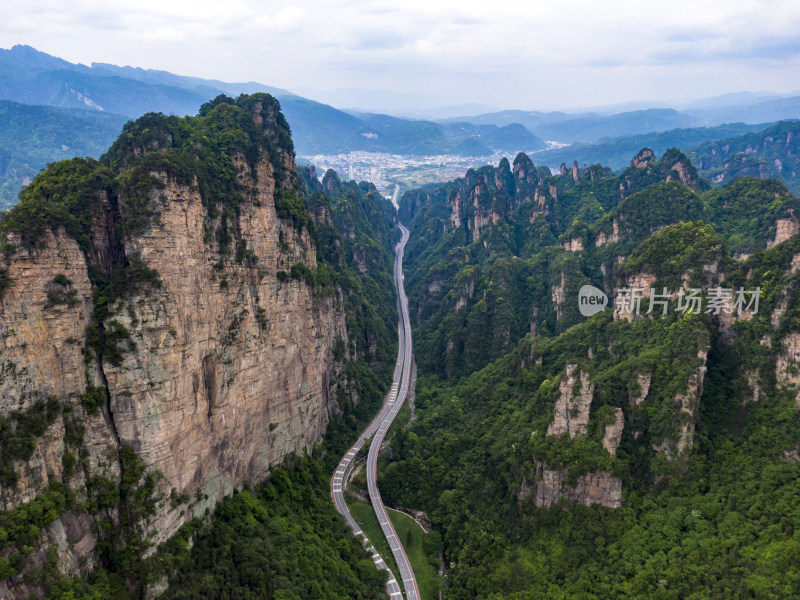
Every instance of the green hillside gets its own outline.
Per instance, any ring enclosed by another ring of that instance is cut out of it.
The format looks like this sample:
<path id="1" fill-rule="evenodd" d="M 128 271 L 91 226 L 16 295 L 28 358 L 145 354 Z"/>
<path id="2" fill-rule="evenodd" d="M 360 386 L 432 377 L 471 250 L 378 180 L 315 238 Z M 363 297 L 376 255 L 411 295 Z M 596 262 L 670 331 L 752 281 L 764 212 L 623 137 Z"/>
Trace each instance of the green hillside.
<path id="1" fill-rule="evenodd" d="M 22 186 L 30 182 L 48 163 L 76 156 L 99 157 L 119 134 L 127 118 L 122 116 L 81 109 L 64 109 L 45 106 L 32 106 L 0 100 L 0 211 L 9 208 L 17 202 L 17 196 Z"/>
<path id="2" fill-rule="evenodd" d="M 782 180 L 794 194 L 800 193 L 800 159 L 797 155 L 800 151 L 800 121 L 785 121 L 765 129 L 735 137 L 729 137 L 716 141 L 710 141 L 692 150 L 691 157 L 706 178 L 718 185 L 725 185 L 742 176 L 769 177 Z"/>
<path id="3" fill-rule="evenodd" d="M 798 562 L 800 514 L 793 503 L 800 479 L 800 414 L 793 342 L 799 334 L 797 257 L 800 253 L 798 201 L 780 182 L 746 177 L 720 189 L 709 189 L 683 154 L 673 150 L 659 157 L 642 150 L 619 176 L 595 166 L 550 177 L 521 155 L 511 164 L 468 172 L 463 179 L 406 193 L 401 203 L 400 218 L 411 224 L 406 275 L 419 373 L 416 400 L 417 420 L 392 440 L 389 464 L 379 482 L 384 499 L 425 511 L 444 540 L 449 579 L 448 598 L 791 598 L 800 586 Z M 664 313 L 645 288 L 639 316 L 623 317 L 614 301 L 632 281 L 657 291 L 684 288 L 761 290 L 758 311 L 689 311 L 676 293 L 668 293 Z M 608 293 L 612 307 L 588 318 L 578 312 L 578 289 L 589 283 Z"/>
<path id="4" fill-rule="evenodd" d="M 630 157 L 643 147 L 648 147 L 660 154 L 670 148 L 677 147 L 686 152 L 704 143 L 762 130 L 764 125 L 737 123 L 730 123 L 714 127 L 701 127 L 677 129 L 626 136 L 616 135 L 588 143 L 577 143 L 563 148 L 543 151 L 535 156 L 536 161 L 557 169 L 562 162 L 571 165 L 575 160 L 581 165 L 598 163 L 616 170 L 624 169 L 629 163 Z"/>

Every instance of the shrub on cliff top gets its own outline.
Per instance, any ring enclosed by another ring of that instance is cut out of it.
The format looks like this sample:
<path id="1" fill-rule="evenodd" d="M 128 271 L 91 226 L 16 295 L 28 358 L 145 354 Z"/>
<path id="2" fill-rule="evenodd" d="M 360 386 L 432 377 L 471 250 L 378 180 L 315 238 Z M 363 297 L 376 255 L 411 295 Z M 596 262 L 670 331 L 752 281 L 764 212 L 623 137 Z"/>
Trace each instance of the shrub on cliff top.
<path id="1" fill-rule="evenodd" d="M 90 244 L 89 231 L 102 194 L 106 193 L 115 209 L 119 198 L 120 233 L 129 237 L 143 232 L 157 216 L 159 208 L 155 203 L 163 183 L 153 175 L 160 172 L 184 185 L 197 185 L 210 218 L 217 226 L 236 231 L 240 204 L 244 194 L 232 158 L 242 155 L 252 172 L 263 153 L 268 154 L 276 184 L 276 199 L 286 207 L 279 190 L 295 183 L 288 172 L 285 157 L 293 154 L 289 127 L 281 113 L 278 101 L 266 94 L 254 94 L 233 99 L 221 96 L 202 107 L 199 116 L 182 118 L 151 113 L 126 124 L 121 135 L 100 160 L 76 158 L 52 164 L 21 192 L 20 203 L 0 218 L 0 239 L 12 232 L 18 234 L 23 245 L 32 248 L 48 228 L 55 229 L 62 227 L 87 251 Z M 302 203 L 291 202 L 283 217 L 308 226 L 311 222 Z M 230 245 L 220 244 L 224 254 L 230 251 Z"/>
<path id="2" fill-rule="evenodd" d="M 89 234 L 93 217 L 98 209 L 101 195 L 110 191 L 113 175 L 108 167 L 91 158 L 76 158 L 52 164 L 38 176 L 20 193 L 20 203 L 6 213 L 0 222 L 0 238 L 4 241 L 9 233 L 17 233 L 23 246 L 30 248 L 36 245 L 48 227 L 54 230 L 61 227 L 76 240 L 83 250 L 88 250 L 90 243 Z"/>

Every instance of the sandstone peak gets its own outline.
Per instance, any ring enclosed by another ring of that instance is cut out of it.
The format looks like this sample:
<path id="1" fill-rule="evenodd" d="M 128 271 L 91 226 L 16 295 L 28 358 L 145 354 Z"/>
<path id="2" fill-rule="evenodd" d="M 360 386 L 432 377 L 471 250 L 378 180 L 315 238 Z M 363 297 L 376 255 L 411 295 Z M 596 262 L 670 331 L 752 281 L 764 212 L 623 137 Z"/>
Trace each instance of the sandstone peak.
<path id="1" fill-rule="evenodd" d="M 638 168 L 642 168 L 654 164 L 656 161 L 655 153 L 649 148 L 644 148 L 632 159 L 631 166 Z"/>
<path id="2" fill-rule="evenodd" d="M 331 415 L 341 411 L 331 391 L 341 372 L 332 348 L 338 342 L 350 346 L 340 290 L 318 296 L 314 280 L 318 259 L 313 222 L 300 197 L 288 127 L 275 100 L 264 93 L 232 99 L 220 97 L 204 106 L 198 117 L 182 118 L 151 114 L 129 124 L 102 160 L 76 159 L 55 164 L 39 175 L 0 224 L 5 262 L 0 311 L 0 353 L 15 365 L 0 381 L 0 417 L 17 411 L 40 410 L 38 400 L 48 399 L 46 431 L 35 440 L 34 450 L 6 465 L 13 476 L 0 480 L 0 503 L 11 510 L 41 494 L 54 480 L 91 499 L 93 481 L 106 481 L 113 491 L 133 460 L 149 478 L 154 506 L 148 522 L 129 522 L 151 546 L 166 540 L 183 524 L 244 483 L 261 479 L 288 454 L 306 452 L 319 440 Z M 75 531 L 57 543 L 73 546 L 61 567 L 72 574 L 93 557 L 96 540 L 83 540 L 101 517 L 88 512 L 54 519 L 51 531 Z M 118 508 L 111 505 L 109 531 L 119 531 Z M 82 463 L 78 469 L 62 457 L 79 452 Z M 77 423 L 83 432 L 79 440 L 64 433 Z M 319 209 L 320 218 L 330 220 L 330 210 Z M 339 179 L 328 175 L 329 187 Z"/>

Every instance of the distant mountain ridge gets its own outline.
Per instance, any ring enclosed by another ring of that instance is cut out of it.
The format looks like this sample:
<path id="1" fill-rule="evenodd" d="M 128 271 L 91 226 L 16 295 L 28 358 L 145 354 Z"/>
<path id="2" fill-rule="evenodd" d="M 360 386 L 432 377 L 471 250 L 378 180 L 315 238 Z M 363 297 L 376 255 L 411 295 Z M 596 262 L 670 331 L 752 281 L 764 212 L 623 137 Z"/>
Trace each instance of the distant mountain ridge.
<path id="1" fill-rule="evenodd" d="M 180 115 L 195 114 L 202 103 L 222 93 L 232 94 L 266 92 L 277 97 L 291 95 L 289 91 L 256 83 L 224 83 L 220 81 L 181 76 L 162 71 L 95 63 L 90 66 L 75 64 L 39 51 L 29 46 L 17 45 L 8 50 L 0 50 L 0 98 L 23 103 L 73 108 L 87 108 L 120 114 L 132 118 L 154 111 Z"/>
<path id="2" fill-rule="evenodd" d="M 28 105 L 0 99 L 0 211 L 10 207 L 17 202 L 17 196 L 23 185 L 27 185 L 48 163 L 77 156 L 99 157 L 119 134 L 126 121 L 127 117 L 86 109 Z"/>
<path id="3" fill-rule="evenodd" d="M 697 124 L 708 125 L 716 125 L 725 122 L 739 121 L 748 123 L 763 122 L 770 122 L 800 118 L 800 96 L 793 96 L 763 100 L 750 104 L 726 107 L 718 107 L 699 109 L 688 111 L 696 120 Z"/>
<path id="4" fill-rule="evenodd" d="M 358 151 L 421 155 L 460 154 L 470 156 L 489 156 L 496 152 L 538 151 L 546 146 L 543 141 L 518 124 L 445 124 L 373 114 L 355 116 L 330 106 L 301 97 L 287 90 L 254 82 L 232 83 L 178 75 L 164 71 L 118 66 L 103 63 L 75 64 L 25 46 L 18 45 L 8 50 L 0 50 L 0 99 L 37 107 L 46 122 L 53 113 L 48 107 L 120 115 L 108 120 L 96 122 L 97 143 L 87 147 L 63 141 L 52 146 L 49 151 L 34 118 L 24 119 L 30 128 L 26 133 L 12 122 L 9 112 L 4 113 L 0 126 L 0 200 L 0 208 L 12 205 L 22 182 L 52 161 L 64 158 L 62 144 L 95 157 L 120 131 L 121 123 L 149 112 L 194 116 L 202 104 L 222 94 L 230 96 L 266 92 L 279 99 L 292 129 L 297 155 L 334 154 Z M 77 119 L 74 128 L 84 131 L 85 114 L 63 112 L 62 139 L 67 139 L 73 117 Z M 12 130 L 14 146 L 3 146 L 4 133 Z M 36 145 L 35 156 L 24 156 L 32 144 Z"/>
<path id="5" fill-rule="evenodd" d="M 0 100 L 39 107 L 29 109 L 23 121 L 30 129 L 24 130 L 12 120 L 13 110 L 0 114 L 0 209 L 14 204 L 19 186 L 49 162 L 65 158 L 65 152 L 84 153 L 95 157 L 120 130 L 120 123 L 149 112 L 194 116 L 203 103 L 222 94 L 233 96 L 243 93 L 267 92 L 278 98 L 292 130 L 298 157 L 359 151 L 414 155 L 456 154 L 484 158 L 498 152 L 514 156 L 518 151 L 537 152 L 547 147 L 543 139 L 573 144 L 570 149 L 548 151 L 544 163 L 552 165 L 555 156 L 570 155 L 580 162 L 601 162 L 614 168 L 623 168 L 629 154 L 646 145 L 659 151 L 675 145 L 686 150 L 706 142 L 752 132 L 751 122 L 772 122 L 788 118 L 800 118 L 800 97 L 770 97 L 763 94 L 740 93 L 687 105 L 684 109 L 656 108 L 616 113 L 590 112 L 581 114 L 512 110 L 435 121 L 410 119 L 382 114 L 345 111 L 297 95 L 287 90 L 254 82 L 229 83 L 128 66 L 123 67 L 102 63 L 74 64 L 23 45 L 0 51 Z M 51 106 L 68 111 L 59 113 L 59 143 L 46 130 L 53 131 Z M 111 115 L 110 119 L 98 119 L 87 129 L 87 114 L 68 110 Z M 69 138 L 70 131 L 80 131 L 84 141 L 77 143 Z M 738 121 L 745 125 L 719 127 L 718 123 Z M 39 110 L 44 128 L 30 115 Z M 91 130 L 96 132 L 94 140 L 85 139 Z"/>
<path id="6" fill-rule="evenodd" d="M 431 516 L 449 561 L 448 599 L 477 598 L 693 598 L 795 597 L 800 577 L 793 555 L 800 516 L 794 501 L 800 491 L 798 366 L 800 362 L 798 261 L 800 257 L 800 202 L 778 181 L 745 177 L 717 190 L 704 186 L 688 158 L 673 148 L 659 157 L 643 148 L 619 176 L 600 165 L 544 172 L 526 156 L 477 169 L 450 183 L 410 190 L 401 199 L 399 217 L 411 230 L 404 263 L 417 366 L 416 419 L 391 442 L 391 459 L 378 482 L 384 499 L 400 506 L 413 506 Z M 787 145 L 787 135 L 750 134 L 750 156 Z M 760 297 L 759 307 L 714 302 L 714 289 Z M 596 289 L 604 303 L 593 316 L 584 311 L 586 289 Z M 706 297 L 695 309 L 680 303 L 689 289 Z"/>
<path id="7" fill-rule="evenodd" d="M 149 112 L 158 107 L 161 112 L 177 114 L 195 113 L 201 104 L 208 99 L 210 94 L 173 85 L 153 84 L 108 74 L 101 75 L 84 65 L 76 65 L 37 51 L 29 46 L 14 46 L 11 50 L 0 50 L 0 98 L 27 104 L 55 106 L 62 108 L 87 108 L 124 115 L 130 118 Z"/>
<path id="8" fill-rule="evenodd" d="M 579 143 L 561 148 L 546 150 L 536 154 L 537 162 L 556 168 L 563 162 L 570 164 L 575 160 L 580 164 L 593 164 L 598 163 L 616 170 L 628 167 L 630 156 L 647 146 L 659 154 L 672 147 L 677 147 L 687 151 L 703 143 L 741 135 L 763 129 L 767 124 L 730 123 L 713 127 L 678 128 L 665 131 L 606 138 L 587 143 Z"/>
<path id="9" fill-rule="evenodd" d="M 691 157 L 703 176 L 718 185 L 725 185 L 740 177 L 751 176 L 762 178 L 776 178 L 782 180 L 793 193 L 800 194 L 800 121 L 784 121 L 763 130 L 739 136 L 706 143 L 694 149 L 691 153 Z"/>
<path id="10" fill-rule="evenodd" d="M 97 63 L 93 62 L 91 66 L 94 72 L 136 80 L 146 83 L 169 85 L 177 87 L 202 90 L 207 89 L 215 93 L 222 92 L 229 94 L 243 94 L 265 92 L 277 97 L 296 96 L 291 92 L 284 89 L 262 84 L 257 82 L 235 83 L 230 83 L 217 80 L 210 80 L 196 77 L 176 75 L 167 71 L 149 69 L 127 66 L 122 67 L 106 63 Z"/>
<path id="11" fill-rule="evenodd" d="M 462 120 L 477 124 L 491 124 L 502 125 L 512 122 L 521 123 L 534 134 L 544 139 L 573 144 L 591 142 L 606 138 L 664 131 L 683 128 L 710 127 L 731 123 L 759 124 L 800 118 L 800 96 L 780 97 L 766 97 L 760 94 L 738 93 L 693 103 L 680 110 L 672 108 L 654 108 L 609 114 L 598 112 L 578 113 L 508 110 L 468 117 L 456 117 L 442 122 L 453 122 Z"/>
<path id="12" fill-rule="evenodd" d="M 459 154 L 469 156 L 490 156 L 494 151 L 513 152 L 512 148 L 529 148 L 533 151 L 544 149 L 546 144 L 520 124 L 514 123 L 501 126 L 490 124 L 475 124 L 464 122 L 442 124 L 430 121 L 404 119 L 381 114 L 363 113 L 356 115 L 310 100 L 296 96 L 280 98 L 282 108 L 291 126 L 298 155 L 343 153 L 353 151 L 380 152 L 417 155 Z"/>
<path id="13" fill-rule="evenodd" d="M 221 94 L 232 95 L 266 92 L 276 97 L 283 105 L 294 134 L 298 155 L 360 151 L 414 154 L 439 154 L 452 153 L 486 157 L 496 151 L 534 151 L 544 148 L 545 144 L 519 124 L 509 128 L 508 124 L 450 125 L 378 114 L 355 116 L 328 105 L 303 98 L 287 90 L 254 82 L 232 83 L 178 75 L 164 71 L 97 63 L 91 65 L 73 64 L 30 47 L 17 45 L 9 50 L 0 50 L 0 98 L 26 104 L 89 109 L 135 118 L 149 112 L 183 115 L 194 115 L 203 103 Z"/>
<path id="14" fill-rule="evenodd" d="M 477 124 L 492 124 L 501 125 L 513 122 L 519 122 L 536 135 L 548 140 L 558 141 L 564 143 L 575 143 L 593 141 L 601 138 L 650 132 L 686 127 L 693 125 L 693 117 L 673 109 L 657 108 L 625 112 L 613 115 L 607 115 L 595 113 L 575 114 L 560 112 L 547 112 L 510 110 L 464 118 L 463 120 Z M 460 119 L 448 119 L 447 122 L 452 122 Z"/>

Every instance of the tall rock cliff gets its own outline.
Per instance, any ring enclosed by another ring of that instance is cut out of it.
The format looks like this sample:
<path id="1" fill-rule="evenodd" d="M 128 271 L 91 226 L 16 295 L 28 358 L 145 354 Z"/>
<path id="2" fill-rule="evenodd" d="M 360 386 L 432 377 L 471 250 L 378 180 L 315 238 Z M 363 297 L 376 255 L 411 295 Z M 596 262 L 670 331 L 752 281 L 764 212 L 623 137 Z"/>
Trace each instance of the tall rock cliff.
<path id="1" fill-rule="evenodd" d="M 266 95 L 219 99 L 204 106 L 199 117 L 183 119 L 150 114 L 129 125 L 101 162 L 76 160 L 57 164 L 38 178 L 2 224 L 4 262 L 0 290 L 0 405 L 3 463 L 0 500 L 7 513 L 57 489 L 67 498 L 63 506 L 39 523 L 42 532 L 30 544 L 41 551 L 20 552 L 13 539 L 1 541 L 0 553 L 14 562 L 1 574 L 0 597 L 17 598 L 28 592 L 19 575 L 43 562 L 47 545 L 59 546 L 59 568 L 71 573 L 98 560 L 96 541 L 105 531 L 128 528 L 127 536 L 109 535 L 112 553 L 132 545 L 130 531 L 139 532 L 143 555 L 239 485 L 268 476 L 269 469 L 289 454 L 307 452 L 320 438 L 332 413 L 341 410 L 331 392 L 340 376 L 348 339 L 342 292 L 317 261 L 316 227 L 299 198 L 288 127 L 275 100 Z"/>

